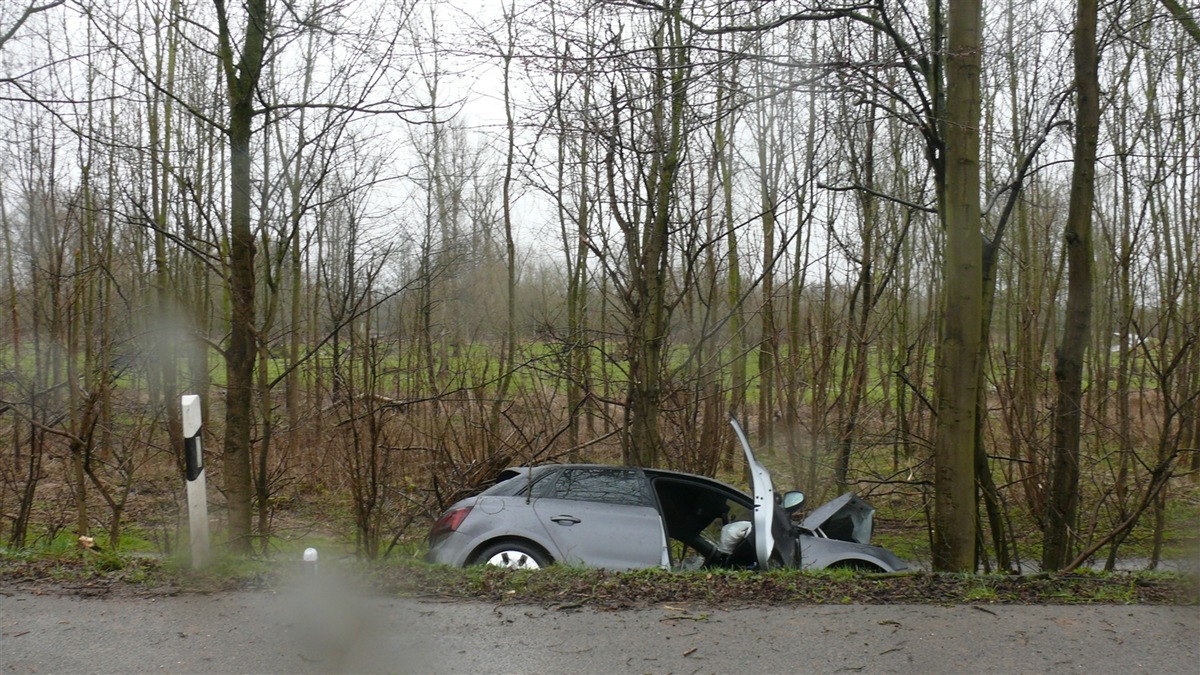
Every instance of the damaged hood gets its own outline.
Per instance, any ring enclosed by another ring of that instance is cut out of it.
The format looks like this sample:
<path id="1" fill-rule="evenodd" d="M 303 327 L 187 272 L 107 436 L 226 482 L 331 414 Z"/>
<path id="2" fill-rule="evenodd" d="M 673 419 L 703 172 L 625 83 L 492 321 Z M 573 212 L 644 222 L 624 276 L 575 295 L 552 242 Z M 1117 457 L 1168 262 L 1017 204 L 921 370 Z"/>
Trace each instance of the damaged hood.
<path id="1" fill-rule="evenodd" d="M 801 525 L 803 528 L 832 539 L 855 542 L 866 545 L 870 543 L 873 529 L 873 516 L 875 509 L 851 491 L 817 508 L 804 519 Z"/>

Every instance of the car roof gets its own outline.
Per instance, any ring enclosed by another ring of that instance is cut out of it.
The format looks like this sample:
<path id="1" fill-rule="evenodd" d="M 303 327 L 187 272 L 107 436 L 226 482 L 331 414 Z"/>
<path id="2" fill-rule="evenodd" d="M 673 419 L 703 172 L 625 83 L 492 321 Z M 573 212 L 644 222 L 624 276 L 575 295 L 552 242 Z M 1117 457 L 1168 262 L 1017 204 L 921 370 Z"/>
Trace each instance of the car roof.
<path id="1" fill-rule="evenodd" d="M 517 477 L 531 474 L 535 476 L 553 470 L 573 468 L 598 469 L 631 469 L 640 470 L 650 477 L 682 478 L 701 481 L 710 483 L 745 494 L 745 491 L 713 477 L 667 469 L 638 467 L 634 466 L 590 463 L 565 463 L 561 464 L 542 464 L 531 467 L 527 466 L 517 466 L 508 468 L 502 471 L 497 478 L 497 483 Z"/>

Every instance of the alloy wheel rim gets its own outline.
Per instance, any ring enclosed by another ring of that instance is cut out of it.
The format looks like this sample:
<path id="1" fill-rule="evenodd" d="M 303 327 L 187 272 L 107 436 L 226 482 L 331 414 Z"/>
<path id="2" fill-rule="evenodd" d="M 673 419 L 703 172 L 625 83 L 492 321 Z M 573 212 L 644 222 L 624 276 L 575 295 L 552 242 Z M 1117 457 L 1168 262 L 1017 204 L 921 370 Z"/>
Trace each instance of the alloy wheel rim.
<path id="1" fill-rule="evenodd" d="M 496 553 L 488 559 L 486 564 L 511 569 L 539 569 L 540 565 L 532 556 L 525 552 L 513 550 L 507 550 Z"/>

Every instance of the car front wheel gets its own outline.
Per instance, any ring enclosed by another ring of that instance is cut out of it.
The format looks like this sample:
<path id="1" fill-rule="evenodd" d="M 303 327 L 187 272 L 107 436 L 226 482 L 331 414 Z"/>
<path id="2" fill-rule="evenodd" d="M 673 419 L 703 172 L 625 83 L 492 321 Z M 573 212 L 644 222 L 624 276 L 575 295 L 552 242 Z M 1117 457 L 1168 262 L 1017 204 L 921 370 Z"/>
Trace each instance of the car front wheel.
<path id="1" fill-rule="evenodd" d="M 502 542 L 488 547 L 475 558 L 476 563 L 501 567 L 511 569 L 540 569 L 549 565 L 550 561 L 544 554 L 525 544 L 517 542 Z"/>

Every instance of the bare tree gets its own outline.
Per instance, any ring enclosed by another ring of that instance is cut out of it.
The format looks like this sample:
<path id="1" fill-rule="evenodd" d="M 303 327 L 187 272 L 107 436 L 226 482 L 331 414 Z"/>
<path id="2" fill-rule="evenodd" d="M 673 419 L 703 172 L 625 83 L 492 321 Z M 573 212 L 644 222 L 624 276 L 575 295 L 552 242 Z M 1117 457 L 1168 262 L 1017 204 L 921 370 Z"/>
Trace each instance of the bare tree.
<path id="1" fill-rule="evenodd" d="M 983 284 L 979 173 L 980 78 L 982 35 L 981 4 L 976 0 L 948 0 L 946 69 L 945 196 L 942 218 L 947 235 L 943 256 L 943 319 L 937 378 L 937 428 L 934 442 L 935 468 L 935 500 L 933 548 L 934 568 L 940 571 L 973 572 L 975 544 L 975 471 L 973 455 L 975 432 Z"/>
<path id="2" fill-rule="evenodd" d="M 677 2 L 668 14 L 647 16 L 650 64 L 637 64 L 611 86 L 604 163 L 610 214 L 620 230 L 617 250 L 592 242 L 593 249 L 614 285 L 619 287 L 624 318 L 628 366 L 628 386 L 625 407 L 626 422 L 622 442 L 625 462 L 636 465 L 655 466 L 661 449 L 659 408 L 663 395 L 663 372 L 668 350 L 670 318 L 679 297 L 669 294 L 672 246 L 677 184 L 685 150 L 690 53 L 681 6 Z M 623 56 L 637 56 L 638 51 L 627 51 L 618 32 L 610 43 Z M 641 81 L 632 74 L 645 72 Z"/>
<path id="3" fill-rule="evenodd" d="M 267 0 L 247 0 L 244 17 L 231 16 L 224 0 L 214 0 L 217 16 L 218 57 L 222 66 L 228 98 L 228 128 L 231 191 L 229 232 L 230 236 L 228 291 L 230 298 L 230 340 L 225 352 L 227 386 L 223 456 L 225 483 L 229 504 L 229 537 L 233 551 L 246 553 L 251 551 L 252 515 L 251 443 L 254 370 L 256 355 L 256 318 L 255 239 L 251 212 L 253 197 L 251 143 L 256 114 L 255 99 L 265 60 L 265 50 L 270 21 Z M 232 25 L 240 17 L 241 26 Z"/>
<path id="4" fill-rule="evenodd" d="M 1092 261 L 1091 226 L 1094 197 L 1094 177 L 1100 117 L 1097 33 L 1098 4 L 1093 0 L 1079 0 L 1074 30 L 1076 104 L 1075 143 L 1070 202 L 1064 239 L 1068 266 L 1068 292 L 1063 335 L 1056 354 L 1055 377 L 1058 393 L 1054 412 L 1053 453 L 1051 463 L 1051 484 L 1047 509 L 1042 561 L 1044 570 L 1057 570 L 1067 562 L 1073 549 L 1071 531 L 1077 517 L 1084 358 L 1090 335 L 1092 295 Z"/>

